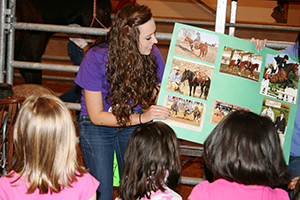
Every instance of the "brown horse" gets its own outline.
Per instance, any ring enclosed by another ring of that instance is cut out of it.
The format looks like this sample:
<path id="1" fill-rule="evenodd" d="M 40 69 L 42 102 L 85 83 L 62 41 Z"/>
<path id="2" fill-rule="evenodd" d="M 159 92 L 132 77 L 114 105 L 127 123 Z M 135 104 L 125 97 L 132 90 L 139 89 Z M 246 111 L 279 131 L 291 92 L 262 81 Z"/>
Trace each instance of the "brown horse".
<path id="1" fill-rule="evenodd" d="M 192 54 L 195 49 L 198 50 L 200 50 L 199 56 L 198 57 L 200 58 L 206 56 L 206 55 L 208 51 L 208 46 L 206 44 L 202 43 L 196 43 L 194 47 L 193 48 L 192 42 L 193 44 L 193 40 L 191 38 L 187 37 L 184 40 L 184 42 L 189 42 L 191 50 L 191 52 Z"/>
<path id="2" fill-rule="evenodd" d="M 248 65 L 249 67 L 249 61 L 244 61 L 240 63 L 239 66 L 239 70 L 238 74 L 241 75 L 242 70 L 244 70 L 244 74 L 246 78 L 246 71 L 249 70 L 250 72 L 251 73 L 247 76 L 250 77 L 251 74 L 254 80 L 255 79 L 254 72 L 255 69 L 258 69 L 259 65 L 259 64 L 256 63 L 251 65 L 249 69 Z"/>
<path id="3" fill-rule="evenodd" d="M 273 83 L 280 83 L 291 82 L 291 81 L 288 77 L 288 76 L 291 71 L 295 74 L 297 78 L 299 77 L 298 70 L 298 64 L 294 63 L 289 63 L 284 67 L 279 69 L 278 73 L 272 76 L 272 78 L 270 78 L 270 82 Z M 265 68 L 264 73 L 264 78 L 266 78 L 267 74 Z"/>
<path id="4" fill-rule="evenodd" d="M 233 73 L 233 68 L 238 65 L 236 65 L 236 60 L 231 60 L 227 68 L 227 73 L 231 68 L 231 73 Z"/>

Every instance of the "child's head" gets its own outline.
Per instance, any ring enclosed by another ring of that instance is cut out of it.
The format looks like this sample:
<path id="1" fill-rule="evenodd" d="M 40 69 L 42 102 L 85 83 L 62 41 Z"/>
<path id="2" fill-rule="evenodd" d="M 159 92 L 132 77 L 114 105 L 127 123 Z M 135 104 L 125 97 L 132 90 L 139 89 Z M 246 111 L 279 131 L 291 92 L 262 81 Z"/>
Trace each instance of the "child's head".
<path id="1" fill-rule="evenodd" d="M 140 126 L 133 131 L 128 143 L 124 158 L 124 166 L 119 192 L 121 199 L 136 199 L 144 196 L 150 192 L 159 189 L 164 191 L 163 185 L 165 185 L 173 189 L 177 187 L 179 181 L 181 170 L 180 156 L 179 147 L 176 135 L 173 130 L 166 124 L 162 122 L 152 122 Z"/>
<path id="2" fill-rule="evenodd" d="M 205 141 L 204 146 L 204 155 L 205 163 L 211 171 L 219 177 L 227 180 L 236 182 L 247 185 L 255 185 L 278 186 L 289 182 L 290 174 L 284 159 L 280 145 L 279 138 L 273 123 L 269 118 L 260 116 L 251 112 L 239 110 L 229 114 L 218 124 Z"/>
<path id="3" fill-rule="evenodd" d="M 14 167 L 14 171 L 23 176 L 30 182 L 30 186 L 27 192 L 32 193 L 37 187 L 40 191 L 40 193 L 44 193 L 48 192 L 48 185 L 51 192 L 59 192 L 64 186 L 70 186 L 70 182 L 75 181 L 75 169 L 79 171 L 81 175 L 82 170 L 79 169 L 76 157 L 76 147 L 77 139 L 74 124 L 72 118 L 68 109 L 60 99 L 52 95 L 44 95 L 40 96 L 31 96 L 26 99 L 21 108 L 14 127 L 14 142 L 16 149 L 17 161 Z"/>

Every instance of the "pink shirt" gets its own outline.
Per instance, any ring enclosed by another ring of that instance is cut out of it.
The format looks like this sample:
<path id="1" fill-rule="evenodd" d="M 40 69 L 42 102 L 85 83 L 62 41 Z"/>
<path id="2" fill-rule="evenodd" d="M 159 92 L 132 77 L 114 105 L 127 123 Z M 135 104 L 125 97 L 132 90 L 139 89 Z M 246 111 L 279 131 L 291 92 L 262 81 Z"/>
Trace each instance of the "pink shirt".
<path id="1" fill-rule="evenodd" d="M 0 177 L 0 200 L 57 200 L 64 200 L 68 199 L 73 200 L 87 200 L 91 198 L 95 193 L 99 185 L 99 181 L 98 181 L 88 173 L 87 173 L 80 177 L 76 177 L 77 181 L 72 183 L 72 188 L 65 187 L 60 193 L 54 193 L 50 194 L 50 192 L 47 194 L 39 194 L 39 190 L 37 188 L 34 193 L 30 194 L 26 194 L 27 190 L 26 183 L 24 182 L 19 186 L 13 188 L 10 182 L 17 178 Z M 21 181 L 19 180 L 12 185 L 17 185 Z"/>
<path id="2" fill-rule="evenodd" d="M 290 200 L 287 192 L 281 189 L 273 189 L 269 187 L 265 186 L 248 186 L 234 182 L 230 182 L 223 179 L 219 179 L 210 184 L 208 181 L 203 181 L 194 187 L 188 199 L 191 200 L 242 200 L 240 199 L 247 200 Z"/>

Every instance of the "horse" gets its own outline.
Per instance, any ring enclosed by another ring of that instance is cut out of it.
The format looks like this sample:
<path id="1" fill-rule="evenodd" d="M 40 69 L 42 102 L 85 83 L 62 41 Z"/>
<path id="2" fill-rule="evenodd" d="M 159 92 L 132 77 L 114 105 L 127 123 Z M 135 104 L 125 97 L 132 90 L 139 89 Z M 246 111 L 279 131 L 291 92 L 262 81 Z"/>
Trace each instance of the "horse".
<path id="1" fill-rule="evenodd" d="M 205 77 L 201 75 L 205 72 L 200 72 L 197 74 L 189 70 L 185 69 L 185 70 L 182 75 L 181 82 L 183 82 L 186 80 L 188 80 L 189 86 L 189 96 L 192 96 L 192 88 L 193 90 L 193 96 L 195 96 L 196 88 L 197 86 L 201 86 L 199 98 L 201 98 L 203 93 L 204 93 L 204 99 L 206 100 L 207 98 L 210 86 L 211 80 L 205 73 Z"/>
<path id="2" fill-rule="evenodd" d="M 242 70 L 244 70 L 244 74 L 246 78 L 246 71 L 249 70 L 250 72 L 251 73 L 247 76 L 250 77 L 251 74 L 254 80 L 255 79 L 254 72 L 255 69 L 258 69 L 259 65 L 259 64 L 256 63 L 251 65 L 249 69 L 248 65 L 249 67 L 249 61 L 242 61 L 239 65 L 239 70 L 238 74 L 241 75 Z"/>
<path id="3" fill-rule="evenodd" d="M 178 102 L 174 102 L 171 106 L 172 116 L 175 117 L 177 116 L 177 113 L 179 109 L 179 107 L 177 103 Z"/>
<path id="4" fill-rule="evenodd" d="M 231 73 L 233 73 L 233 69 L 236 65 L 237 67 L 236 60 L 231 60 L 227 68 L 227 73 L 231 68 Z"/>
<path id="5" fill-rule="evenodd" d="M 198 107 L 197 105 L 192 112 L 193 112 L 194 116 L 194 121 L 198 122 L 200 120 L 201 116 L 201 112 L 199 108 Z"/>
<path id="6" fill-rule="evenodd" d="M 194 47 L 193 46 L 192 44 L 193 40 L 191 38 L 187 37 L 184 40 L 184 42 L 188 42 L 190 44 L 191 52 L 192 54 L 195 49 L 198 50 L 200 50 L 199 56 L 197 57 L 202 58 L 205 56 L 206 56 L 206 55 L 208 51 L 208 46 L 206 44 L 202 43 L 196 43 Z"/>
<path id="7" fill-rule="evenodd" d="M 67 25 L 76 23 L 81 26 L 86 27 L 92 26 L 95 27 L 109 27 L 111 24 L 111 0 L 88 0 L 84 1 L 80 0 L 18 0 L 16 4 L 16 14 L 17 22 L 36 23 L 46 24 Z M 40 62 L 50 37 L 55 33 L 51 32 L 29 31 L 16 30 L 15 35 L 15 53 L 14 51 L 15 60 L 19 61 Z M 30 83 L 41 84 L 42 80 L 42 70 L 22 69 L 18 69 L 24 78 L 26 83 Z M 100 22 L 100 23 L 92 17 L 95 4 L 95 13 Z"/>
<path id="8" fill-rule="evenodd" d="M 286 65 L 286 66 L 279 69 L 277 74 L 271 76 L 273 77 L 268 79 L 271 81 L 269 82 L 274 83 L 291 83 L 291 81 L 288 77 L 289 73 L 292 72 L 294 73 L 297 78 L 299 77 L 298 70 L 298 63 L 290 63 Z M 267 77 L 266 68 L 264 71 L 264 78 L 266 78 Z"/>

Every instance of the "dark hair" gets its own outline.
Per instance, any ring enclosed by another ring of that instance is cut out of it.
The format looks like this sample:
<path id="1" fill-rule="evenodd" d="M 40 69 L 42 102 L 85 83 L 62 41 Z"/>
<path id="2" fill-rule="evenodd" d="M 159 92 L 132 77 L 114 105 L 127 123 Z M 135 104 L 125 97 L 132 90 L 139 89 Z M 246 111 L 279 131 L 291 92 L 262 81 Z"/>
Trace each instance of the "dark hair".
<path id="1" fill-rule="evenodd" d="M 229 181 L 249 185 L 280 186 L 289 182 L 290 178 L 290 173 L 284 159 L 277 132 L 273 123 L 269 118 L 260 116 L 248 111 L 239 110 L 230 113 L 221 121 L 209 135 L 204 144 L 204 159 L 207 166 L 214 174 Z"/>
<path id="2" fill-rule="evenodd" d="M 142 197 L 146 197 L 149 198 L 150 192 L 160 190 L 165 191 L 164 185 L 165 185 L 174 190 L 178 185 L 181 172 L 180 156 L 179 147 L 176 135 L 173 130 L 166 124 L 162 122 L 151 122 L 137 127 L 132 133 L 127 145 L 124 158 L 124 166 L 122 176 L 120 183 L 119 192 L 120 198 L 124 200 L 135 200 Z M 169 172 L 169 176 L 165 177 L 167 172 Z"/>
<path id="3" fill-rule="evenodd" d="M 295 187 L 293 195 L 293 200 L 300 200 L 300 179 L 298 179 L 298 180 Z"/>
<path id="4" fill-rule="evenodd" d="M 140 103 L 143 109 L 146 109 L 153 105 L 156 97 L 153 92 L 157 90 L 157 86 L 159 79 L 157 72 L 157 65 L 155 56 L 153 52 L 148 55 L 141 55 L 138 48 L 139 42 L 139 26 L 144 24 L 153 18 L 150 8 L 144 5 L 134 4 L 130 4 L 123 7 L 115 16 L 110 30 L 104 40 L 109 44 L 108 51 L 108 59 L 106 65 L 106 76 L 107 81 L 110 85 L 107 95 L 105 99 L 107 103 L 112 105 L 112 112 L 116 117 L 119 125 L 124 126 L 130 121 L 130 114 L 133 107 Z M 102 42 L 100 38 L 93 46 L 97 45 Z M 128 105 L 130 100 L 132 100 L 132 104 Z"/>

